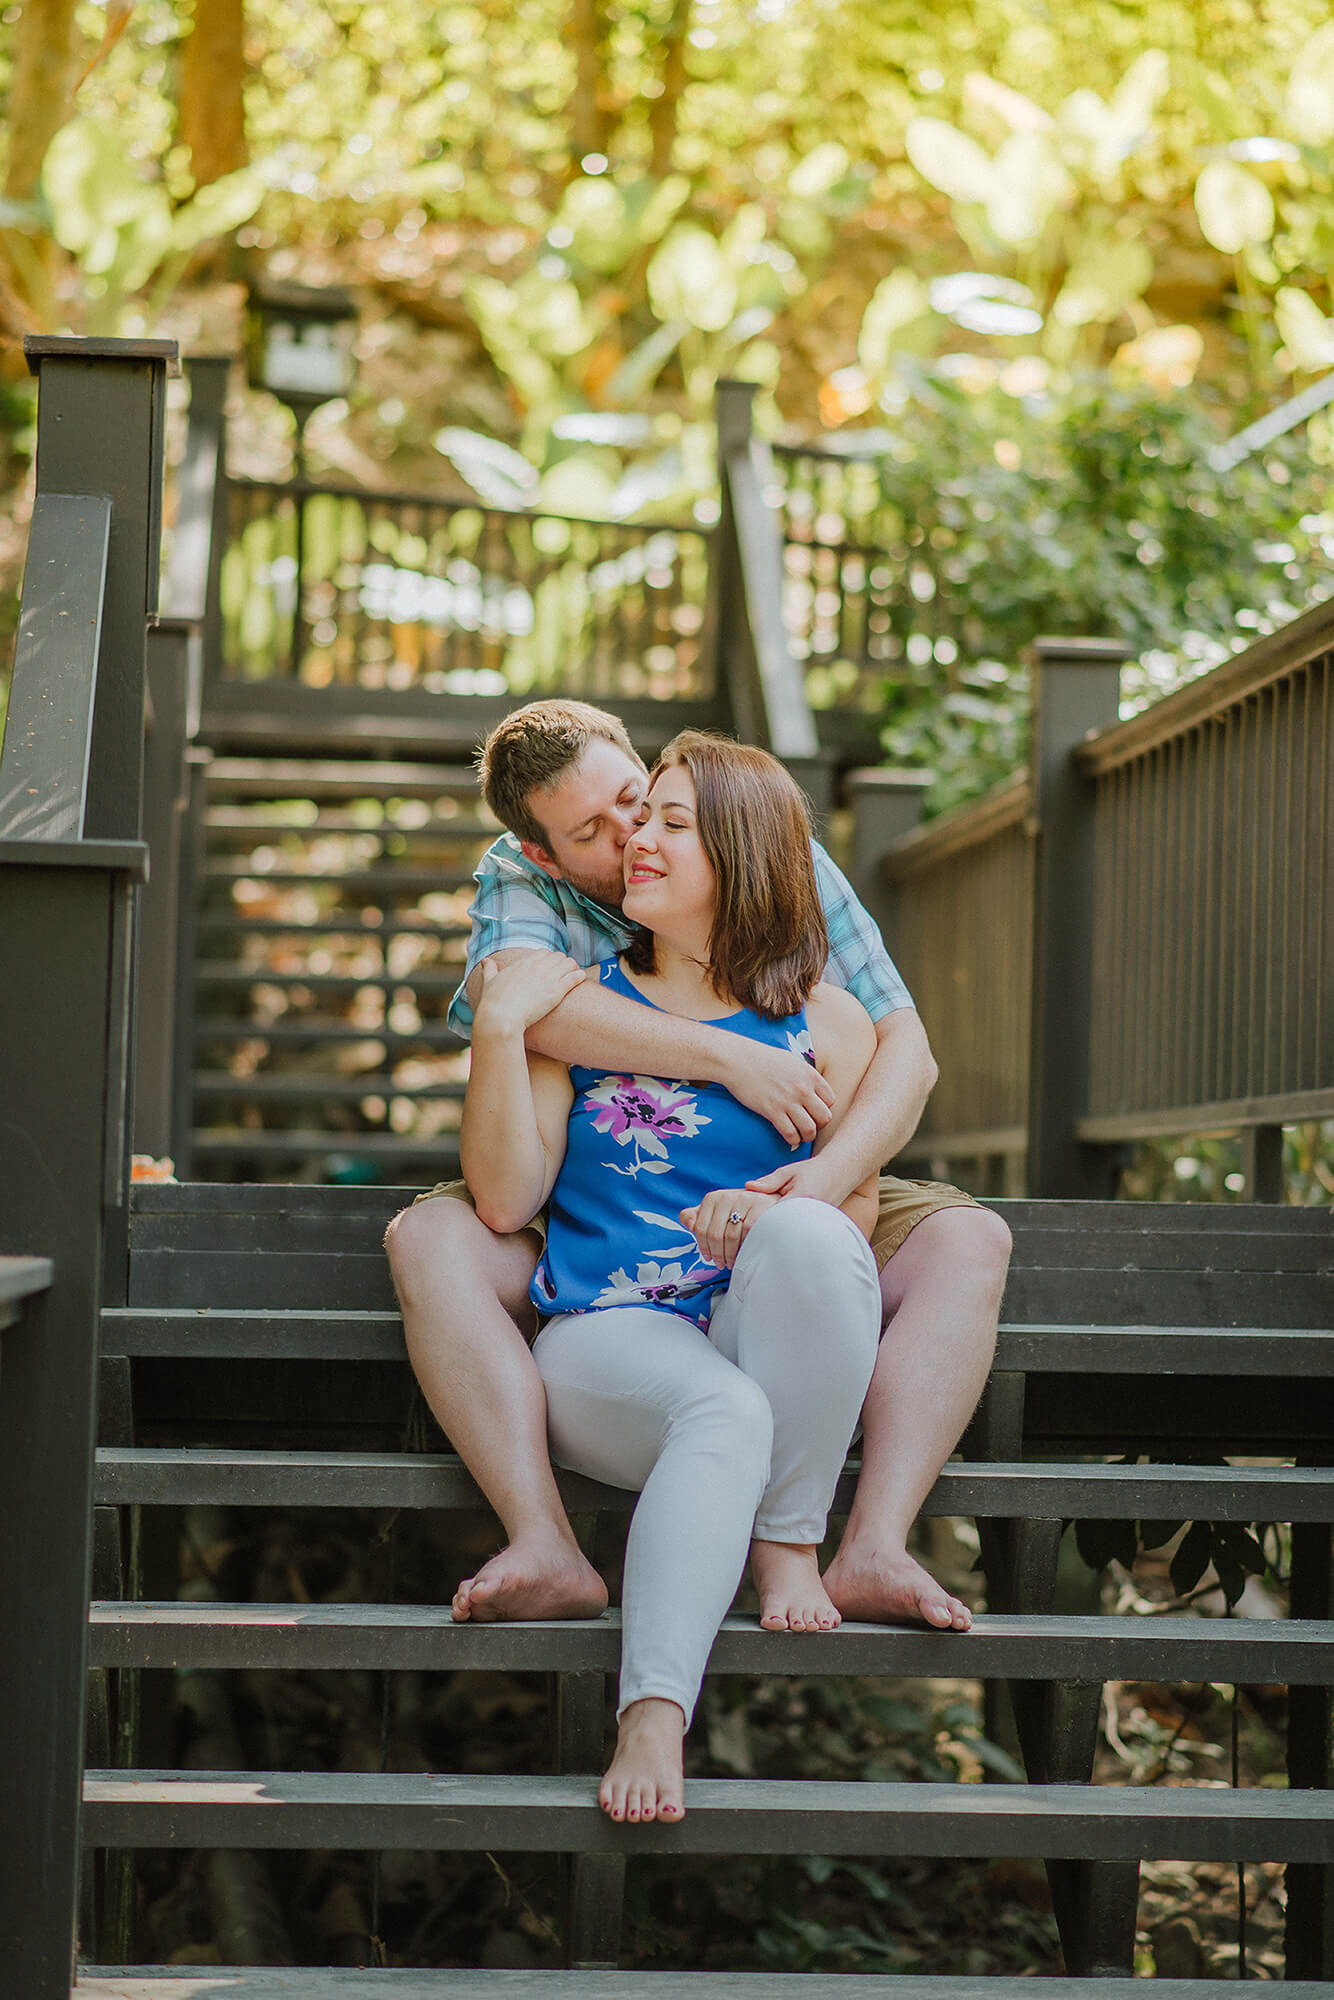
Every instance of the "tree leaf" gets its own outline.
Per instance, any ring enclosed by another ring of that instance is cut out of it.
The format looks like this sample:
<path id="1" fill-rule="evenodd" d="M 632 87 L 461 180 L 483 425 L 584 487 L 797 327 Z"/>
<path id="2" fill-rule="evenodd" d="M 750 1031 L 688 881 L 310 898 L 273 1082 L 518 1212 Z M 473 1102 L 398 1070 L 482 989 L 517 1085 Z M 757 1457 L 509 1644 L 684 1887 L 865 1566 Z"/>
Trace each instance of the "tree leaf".
<path id="1" fill-rule="evenodd" d="M 912 164 L 923 178 L 954 201 L 983 203 L 988 200 L 992 185 L 993 163 L 982 147 L 947 121 L 929 116 L 918 116 L 909 121 L 904 137 L 905 148 Z"/>
<path id="2" fill-rule="evenodd" d="M 1209 1566 L 1213 1553 L 1213 1529 L 1208 1522 L 1195 1522 L 1190 1528 L 1172 1559 L 1170 1567 L 1170 1576 L 1173 1587 L 1179 1595 L 1186 1595 L 1196 1586 Z"/>
<path id="3" fill-rule="evenodd" d="M 1235 161 L 1225 159 L 1208 162 L 1196 182 L 1194 200 L 1200 227 L 1208 243 L 1226 254 L 1237 254 L 1244 248 L 1269 242 L 1276 224 L 1273 200 L 1263 181 Z"/>
<path id="4" fill-rule="evenodd" d="M 1127 1568 L 1133 1566 L 1137 1545 L 1134 1523 L 1125 1521 L 1081 1520 L 1075 1523 L 1076 1546 L 1083 1561 L 1094 1571 L 1101 1573 L 1114 1559 Z"/>

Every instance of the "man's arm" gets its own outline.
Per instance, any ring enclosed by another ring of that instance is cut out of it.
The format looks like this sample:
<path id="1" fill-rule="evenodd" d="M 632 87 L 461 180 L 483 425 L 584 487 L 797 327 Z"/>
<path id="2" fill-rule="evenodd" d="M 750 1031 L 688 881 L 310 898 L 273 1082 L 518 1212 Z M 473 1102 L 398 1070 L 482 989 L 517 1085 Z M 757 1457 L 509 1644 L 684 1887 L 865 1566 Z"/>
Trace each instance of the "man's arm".
<path id="1" fill-rule="evenodd" d="M 817 1155 L 747 1184 L 753 1190 L 783 1195 L 801 1194 L 841 1205 L 858 1186 L 898 1152 L 915 1131 L 938 1073 L 920 1017 L 912 1008 L 898 1008 L 875 1023 L 877 1045 L 872 1061 L 835 1133 Z"/>
<path id="2" fill-rule="evenodd" d="M 791 1146 L 812 1138 L 828 1119 L 834 1094 L 822 1076 L 794 1052 L 772 1048 L 712 1026 L 641 1005 L 588 981 L 527 1031 L 526 1048 L 564 1063 L 676 1078 L 692 1078 L 718 1083 L 772 1124 Z M 474 1008 L 480 995 L 481 968 L 468 981 L 468 997 Z M 502 966 L 526 953 L 496 953 L 496 963 Z"/>

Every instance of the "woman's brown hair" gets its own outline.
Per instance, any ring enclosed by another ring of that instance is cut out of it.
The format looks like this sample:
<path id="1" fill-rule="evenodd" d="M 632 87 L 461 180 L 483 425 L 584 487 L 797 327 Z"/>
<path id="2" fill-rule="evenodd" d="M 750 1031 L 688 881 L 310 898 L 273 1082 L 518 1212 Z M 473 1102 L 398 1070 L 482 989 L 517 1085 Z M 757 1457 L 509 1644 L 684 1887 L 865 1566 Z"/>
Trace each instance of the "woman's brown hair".
<path id="1" fill-rule="evenodd" d="M 651 773 L 650 786 L 662 770 L 680 766 L 689 772 L 695 791 L 697 829 L 717 883 L 717 901 L 709 948 L 711 977 L 719 991 L 768 1017 L 777 1019 L 800 1010 L 821 976 L 828 956 L 828 938 L 814 870 L 809 816 L 803 794 L 783 766 L 766 751 L 696 730 L 685 730 L 665 747 Z M 640 931 L 628 947 L 625 959 L 633 972 L 654 970 L 653 934 Z"/>

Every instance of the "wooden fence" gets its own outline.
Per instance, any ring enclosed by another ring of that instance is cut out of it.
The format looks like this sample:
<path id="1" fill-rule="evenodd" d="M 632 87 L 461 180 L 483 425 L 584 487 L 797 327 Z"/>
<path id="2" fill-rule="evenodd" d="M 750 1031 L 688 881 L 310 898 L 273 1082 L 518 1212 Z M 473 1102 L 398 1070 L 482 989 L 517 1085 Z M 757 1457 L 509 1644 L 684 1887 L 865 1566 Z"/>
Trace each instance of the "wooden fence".
<path id="1" fill-rule="evenodd" d="M 1125 1144 L 1148 1136 L 1241 1130 L 1248 1195 L 1280 1199 L 1282 1125 L 1334 1116 L 1334 604 L 1325 604 L 1125 723 L 1115 718 L 1121 649 L 1092 642 L 1042 641 L 1037 650 L 1033 757 L 1029 776 L 892 843 L 869 883 L 931 1032 L 943 1075 L 911 1151 L 919 1161 L 981 1161 L 983 1184 L 1042 1193 L 1109 1192 Z"/>

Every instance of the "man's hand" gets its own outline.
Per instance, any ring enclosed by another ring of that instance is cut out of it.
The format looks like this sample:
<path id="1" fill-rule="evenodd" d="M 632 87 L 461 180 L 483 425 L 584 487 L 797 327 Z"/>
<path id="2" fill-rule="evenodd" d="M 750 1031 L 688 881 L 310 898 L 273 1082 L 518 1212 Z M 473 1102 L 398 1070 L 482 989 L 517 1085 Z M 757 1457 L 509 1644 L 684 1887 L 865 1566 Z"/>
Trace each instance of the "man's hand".
<path id="1" fill-rule="evenodd" d="M 821 1127 L 830 1119 L 835 1093 L 818 1070 L 797 1053 L 733 1036 L 737 1043 L 736 1058 L 723 1082 L 734 1097 L 770 1122 L 790 1147 L 814 1139 Z"/>
<path id="2" fill-rule="evenodd" d="M 482 983 L 475 1012 L 474 1035 L 522 1037 L 528 1028 L 554 1010 L 566 997 L 584 982 L 584 971 L 570 958 L 559 953 L 536 951 L 519 956 L 500 968 L 491 956 L 481 963 Z"/>
<path id="3" fill-rule="evenodd" d="M 711 1191 L 697 1206 L 679 1211 L 680 1224 L 692 1232 L 702 1256 L 718 1268 L 731 1268 L 750 1229 L 758 1218 L 776 1203 L 773 1196 L 744 1189 L 722 1189 Z"/>
<path id="4" fill-rule="evenodd" d="M 795 1196 L 820 1200 L 838 1205 L 848 1192 L 831 1179 L 824 1156 L 819 1155 L 786 1163 L 773 1171 L 746 1184 L 749 1193 L 780 1199 Z"/>

